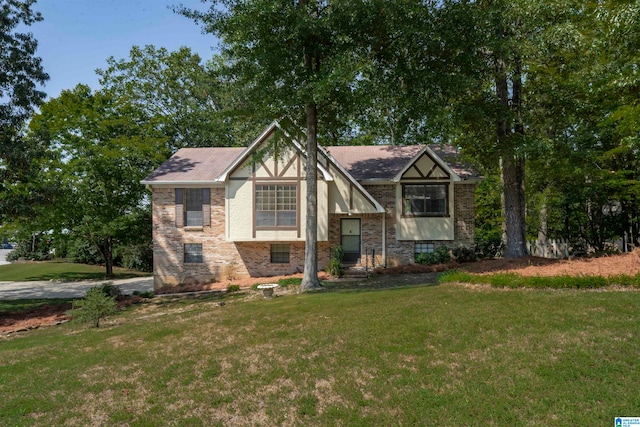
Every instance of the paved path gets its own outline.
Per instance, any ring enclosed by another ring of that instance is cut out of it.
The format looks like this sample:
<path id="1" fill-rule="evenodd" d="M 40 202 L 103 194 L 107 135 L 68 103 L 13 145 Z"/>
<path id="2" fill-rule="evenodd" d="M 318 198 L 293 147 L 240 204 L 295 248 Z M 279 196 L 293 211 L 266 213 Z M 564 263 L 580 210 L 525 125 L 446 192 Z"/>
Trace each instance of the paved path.
<path id="1" fill-rule="evenodd" d="M 19 299 L 54 298 L 75 298 L 85 296 L 87 290 L 94 286 L 105 282 L 105 280 L 95 281 L 61 282 L 49 281 L 13 282 L 0 282 L 0 300 Z M 131 294 L 135 291 L 145 292 L 146 291 L 153 291 L 153 277 L 136 278 L 117 280 L 112 281 L 114 285 L 119 286 L 123 294 Z"/>

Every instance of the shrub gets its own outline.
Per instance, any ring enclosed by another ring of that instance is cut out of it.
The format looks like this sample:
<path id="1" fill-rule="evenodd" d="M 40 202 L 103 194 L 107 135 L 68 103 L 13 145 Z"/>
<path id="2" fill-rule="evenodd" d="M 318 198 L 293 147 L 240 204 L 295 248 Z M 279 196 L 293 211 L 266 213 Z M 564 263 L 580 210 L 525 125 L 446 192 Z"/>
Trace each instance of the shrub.
<path id="1" fill-rule="evenodd" d="M 153 271 L 153 251 L 152 244 L 145 243 L 143 244 L 120 246 L 114 251 L 114 256 L 119 259 L 119 263 L 123 268 L 132 269 L 140 271 L 151 272 Z"/>
<path id="2" fill-rule="evenodd" d="M 292 277 L 288 277 L 290 278 L 285 278 L 279 279 L 277 283 L 281 287 L 285 288 L 291 285 L 300 285 L 302 281 L 302 278 Z"/>
<path id="3" fill-rule="evenodd" d="M 78 239 L 71 244 L 68 248 L 67 259 L 72 262 L 77 263 L 90 264 L 94 265 L 103 263 L 104 259 L 97 248 L 92 244 L 82 239 Z"/>
<path id="4" fill-rule="evenodd" d="M 477 260 L 475 252 L 473 248 L 462 246 L 458 246 L 452 250 L 453 255 L 458 263 L 473 262 Z"/>
<path id="5" fill-rule="evenodd" d="M 106 295 L 104 290 L 106 285 L 111 285 L 105 282 L 105 284 L 91 288 L 87 293 L 84 299 L 74 300 L 72 304 L 72 309 L 66 312 L 74 320 L 84 323 L 92 323 L 97 329 L 100 325 L 100 321 L 115 313 L 117 308 L 117 304 L 115 297 Z"/>
<path id="6" fill-rule="evenodd" d="M 114 286 L 112 282 L 106 282 L 99 285 L 95 287 L 99 289 L 103 292 L 104 296 L 111 297 L 117 299 L 122 295 L 121 290 L 118 286 Z"/>
<path id="7" fill-rule="evenodd" d="M 131 294 L 134 296 L 138 296 L 142 298 L 152 299 L 155 295 L 153 291 L 140 291 L 136 290 Z"/>
<path id="8" fill-rule="evenodd" d="M 416 263 L 426 265 L 444 264 L 451 260 L 451 256 L 449 250 L 446 246 L 439 246 L 434 252 L 430 253 L 421 253 L 415 258 Z"/>
<path id="9" fill-rule="evenodd" d="M 343 246 L 339 245 L 333 250 L 332 257 L 327 265 L 325 269 L 327 273 L 334 277 L 341 277 L 343 270 L 342 263 L 344 255 Z"/>
<path id="10" fill-rule="evenodd" d="M 229 284 L 226 291 L 230 293 L 235 292 L 241 291 L 240 290 L 240 286 L 236 284 Z"/>

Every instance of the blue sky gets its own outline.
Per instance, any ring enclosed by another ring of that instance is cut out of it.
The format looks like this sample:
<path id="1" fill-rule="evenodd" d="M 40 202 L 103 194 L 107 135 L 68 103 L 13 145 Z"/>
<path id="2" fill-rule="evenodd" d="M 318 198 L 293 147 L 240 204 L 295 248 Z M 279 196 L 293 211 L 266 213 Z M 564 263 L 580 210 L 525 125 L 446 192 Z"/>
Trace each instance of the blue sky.
<path id="1" fill-rule="evenodd" d="M 57 97 L 62 90 L 74 88 L 78 83 L 89 84 L 93 89 L 98 89 L 98 79 L 94 71 L 98 68 L 106 68 L 106 58 L 113 56 L 117 59 L 128 58 L 130 49 L 134 45 L 143 46 L 149 44 L 174 50 L 182 46 L 188 46 L 205 60 L 211 58 L 217 43 L 216 39 L 210 34 L 203 35 L 199 26 L 192 21 L 171 11 L 168 7 L 179 4 L 196 9 L 207 8 L 200 0 L 38 0 L 33 9 L 42 13 L 44 20 L 32 25 L 29 29 L 38 41 L 37 55 L 42 58 L 45 71 L 51 76 L 43 90 L 51 97 Z"/>

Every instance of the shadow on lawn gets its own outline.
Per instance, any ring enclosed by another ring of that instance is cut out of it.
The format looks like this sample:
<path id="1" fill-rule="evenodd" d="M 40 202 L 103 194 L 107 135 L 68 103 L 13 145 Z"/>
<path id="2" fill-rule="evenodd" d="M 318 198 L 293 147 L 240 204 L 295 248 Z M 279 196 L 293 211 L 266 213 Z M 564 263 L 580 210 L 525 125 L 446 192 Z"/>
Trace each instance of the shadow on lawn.
<path id="1" fill-rule="evenodd" d="M 432 273 L 398 274 L 375 274 L 367 279 L 357 280 L 340 279 L 323 282 L 325 291 L 356 290 L 375 290 L 392 289 L 401 287 L 421 285 L 428 285 L 432 286 L 438 284 L 438 273 L 430 272 Z"/>

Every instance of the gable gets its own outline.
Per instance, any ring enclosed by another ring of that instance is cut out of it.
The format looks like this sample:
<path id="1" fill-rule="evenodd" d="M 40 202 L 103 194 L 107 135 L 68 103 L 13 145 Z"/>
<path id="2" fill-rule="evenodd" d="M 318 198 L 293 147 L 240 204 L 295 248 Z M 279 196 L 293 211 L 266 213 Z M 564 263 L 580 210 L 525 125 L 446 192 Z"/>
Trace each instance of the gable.
<path id="1" fill-rule="evenodd" d="M 450 173 L 442 167 L 429 153 L 425 152 L 415 160 L 406 170 L 401 176 L 401 180 L 422 179 L 450 180 Z"/>

